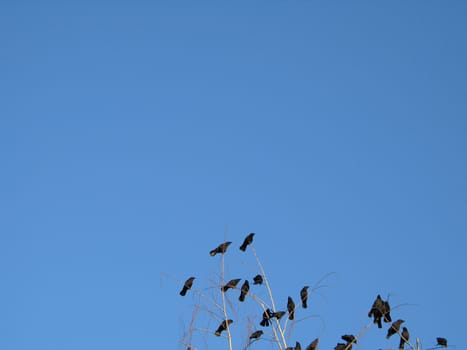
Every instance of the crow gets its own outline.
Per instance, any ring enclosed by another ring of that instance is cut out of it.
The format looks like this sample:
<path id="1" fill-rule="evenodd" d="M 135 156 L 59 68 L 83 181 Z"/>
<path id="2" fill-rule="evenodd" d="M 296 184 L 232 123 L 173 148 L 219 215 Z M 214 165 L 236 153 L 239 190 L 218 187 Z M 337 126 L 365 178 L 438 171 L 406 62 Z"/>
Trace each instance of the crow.
<path id="1" fill-rule="evenodd" d="M 301 350 L 301 344 L 298 342 L 297 341 L 295 347 L 287 347 L 286 350 Z"/>
<path id="2" fill-rule="evenodd" d="M 231 243 L 232 242 L 228 241 L 221 244 L 217 247 L 214 249 L 210 251 L 210 255 L 213 256 L 214 256 L 219 253 L 220 254 L 221 254 L 225 253 L 227 249 Z"/>
<path id="3" fill-rule="evenodd" d="M 259 339 L 263 333 L 263 331 L 262 330 L 258 330 L 254 332 L 249 336 L 250 341 L 252 339 Z"/>
<path id="4" fill-rule="evenodd" d="M 390 306 L 388 301 L 384 301 L 381 310 L 384 318 L 384 322 L 388 323 L 392 322 L 392 320 L 390 314 Z"/>
<path id="5" fill-rule="evenodd" d="M 404 326 L 401 335 L 399 347 L 399 350 L 403 350 L 404 348 L 404 344 L 409 341 L 410 335 L 408 329 L 405 327 Z"/>
<path id="6" fill-rule="evenodd" d="M 306 350 L 316 350 L 319 340 L 319 338 L 314 339 L 307 347 Z"/>
<path id="7" fill-rule="evenodd" d="M 307 308 L 308 290 L 309 286 L 304 286 L 300 292 L 300 294 L 302 305 L 303 308 Z"/>
<path id="8" fill-rule="evenodd" d="M 284 311 L 279 311 L 277 312 L 273 312 L 272 317 L 274 317 L 278 319 L 279 320 L 287 313 Z"/>
<path id="9" fill-rule="evenodd" d="M 262 321 L 260 323 L 261 326 L 265 327 L 270 325 L 269 319 L 273 317 L 273 314 L 269 308 L 268 308 L 263 312 L 262 317 Z"/>
<path id="10" fill-rule="evenodd" d="M 192 287 L 195 277 L 191 277 L 186 280 L 182 289 L 179 294 L 182 296 L 185 296 L 187 291 Z"/>
<path id="11" fill-rule="evenodd" d="M 235 279 L 231 280 L 225 285 L 221 287 L 221 290 L 222 292 L 226 292 L 228 289 L 236 287 L 236 286 L 239 282 L 242 279 Z"/>
<path id="12" fill-rule="evenodd" d="M 234 322 L 232 321 L 234 320 L 229 319 L 228 320 L 224 320 L 219 326 L 215 333 L 216 336 L 220 336 L 222 332 L 223 331 L 227 329 L 227 326 Z"/>
<path id="13" fill-rule="evenodd" d="M 240 247 L 240 250 L 245 251 L 246 251 L 247 246 L 251 244 L 253 241 L 253 236 L 256 234 L 254 233 L 250 233 L 244 240 L 244 241 Z"/>
<path id="14" fill-rule="evenodd" d="M 295 304 L 291 297 L 290 296 L 288 297 L 287 308 L 289 313 L 289 317 L 288 315 L 289 320 L 293 320 L 294 318 Z"/>
<path id="15" fill-rule="evenodd" d="M 241 293 L 239 297 L 239 299 L 242 303 L 245 299 L 245 295 L 246 296 L 249 290 L 249 283 L 246 279 L 241 288 Z"/>
<path id="16" fill-rule="evenodd" d="M 447 339 L 442 337 L 438 337 L 436 338 L 437 340 L 437 345 L 444 347 L 447 347 Z"/>
<path id="17" fill-rule="evenodd" d="M 380 295 L 378 294 L 376 299 L 373 304 L 368 314 L 368 317 L 373 317 L 374 319 L 373 323 L 377 323 L 378 324 L 378 328 L 382 328 L 381 318 L 383 315 L 384 301 L 382 300 Z"/>
<path id="18" fill-rule="evenodd" d="M 388 330 L 386 338 L 389 339 L 392 335 L 397 333 L 399 331 L 400 327 L 401 324 L 406 321 L 399 319 L 397 321 L 393 322 L 391 326 Z"/>
<path id="19" fill-rule="evenodd" d="M 341 339 L 345 341 L 349 344 L 350 343 L 357 343 L 357 340 L 354 335 L 350 335 L 346 334 L 341 336 Z"/>
<path id="20" fill-rule="evenodd" d="M 263 282 L 263 278 L 262 276 L 258 274 L 259 275 L 256 275 L 253 279 L 253 284 L 255 285 L 259 284 L 260 286 Z"/>

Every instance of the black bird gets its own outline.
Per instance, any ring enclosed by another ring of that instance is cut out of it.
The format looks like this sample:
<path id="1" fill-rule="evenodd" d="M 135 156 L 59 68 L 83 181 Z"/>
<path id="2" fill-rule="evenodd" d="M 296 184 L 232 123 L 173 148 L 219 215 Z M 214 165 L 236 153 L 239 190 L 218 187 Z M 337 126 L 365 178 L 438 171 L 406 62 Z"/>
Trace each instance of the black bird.
<path id="1" fill-rule="evenodd" d="M 347 346 L 346 344 L 342 343 L 337 343 L 337 344 L 334 348 L 334 350 L 345 350 Z"/>
<path id="2" fill-rule="evenodd" d="M 221 291 L 224 292 L 226 292 L 228 289 L 236 287 L 236 286 L 239 282 L 242 279 L 235 279 L 231 280 L 225 285 L 221 287 Z"/>
<path id="3" fill-rule="evenodd" d="M 350 335 L 346 334 L 341 336 L 341 339 L 345 341 L 349 344 L 350 343 L 357 343 L 357 340 L 354 335 Z"/>
<path id="4" fill-rule="evenodd" d="M 442 337 L 438 337 L 436 338 L 437 340 L 437 345 L 444 347 L 447 347 L 447 339 Z"/>
<path id="5" fill-rule="evenodd" d="M 259 284 L 260 286 L 263 282 L 263 278 L 262 276 L 258 274 L 259 275 L 256 275 L 253 279 L 253 284 L 255 285 Z"/>
<path id="6" fill-rule="evenodd" d="M 307 308 L 308 290 L 309 286 L 304 286 L 300 292 L 300 294 L 302 305 L 303 308 Z"/>
<path id="7" fill-rule="evenodd" d="M 388 330 L 386 338 L 389 339 L 392 335 L 397 333 L 400 329 L 400 325 L 405 321 L 401 319 L 396 320 L 398 321 L 393 322 L 391 326 Z"/>
<path id="8" fill-rule="evenodd" d="M 210 255 L 213 256 L 214 256 L 219 253 L 220 254 L 221 254 L 225 253 L 227 249 L 231 243 L 232 242 L 228 241 L 221 244 L 217 247 L 214 249 L 210 251 Z"/>
<path id="9" fill-rule="evenodd" d="M 289 313 L 289 317 L 288 315 L 289 320 L 293 320 L 294 318 L 295 304 L 291 297 L 290 296 L 288 297 L 287 308 Z"/>
<path id="10" fill-rule="evenodd" d="M 378 324 L 378 328 L 382 328 L 381 318 L 383 315 L 384 301 L 382 300 L 380 295 L 378 294 L 376 299 L 373 304 L 368 314 L 368 317 L 373 317 L 374 321 L 373 322 Z"/>
<path id="11" fill-rule="evenodd" d="M 245 299 L 245 295 L 246 296 L 249 290 L 249 283 L 246 279 L 241 288 L 241 293 L 239 297 L 239 299 L 242 303 Z"/>
<path id="12" fill-rule="evenodd" d="M 191 277 L 186 280 L 182 289 L 179 294 L 182 296 L 185 296 L 187 291 L 192 287 L 195 277 Z"/>
<path id="13" fill-rule="evenodd" d="M 301 350 L 301 344 L 298 342 L 297 341 L 295 347 L 287 347 L 286 350 Z"/>
<path id="14" fill-rule="evenodd" d="M 227 326 L 234 322 L 232 321 L 234 320 L 229 319 L 228 320 L 224 320 L 219 326 L 215 333 L 216 336 L 220 336 L 222 332 L 223 331 L 227 329 Z"/>
<path id="15" fill-rule="evenodd" d="M 272 317 L 274 317 L 278 319 L 279 320 L 287 313 L 284 311 L 277 311 L 279 312 L 274 312 L 272 315 Z"/>
<path id="16" fill-rule="evenodd" d="M 403 329 L 401 333 L 400 343 L 399 346 L 399 350 L 403 350 L 404 348 L 404 344 L 409 341 L 410 335 L 407 328 L 405 327 L 403 327 Z"/>
<path id="17" fill-rule="evenodd" d="M 250 341 L 252 339 L 259 339 L 263 333 L 263 331 L 262 330 L 258 330 L 254 332 L 249 336 Z"/>
<path id="18" fill-rule="evenodd" d="M 314 339 L 307 347 L 306 350 L 316 350 L 319 340 L 319 338 Z"/>
<path id="19" fill-rule="evenodd" d="M 388 323 L 392 322 L 392 320 L 390 314 L 390 306 L 388 301 L 384 301 L 383 303 L 382 310 L 381 310 L 383 315 L 384 321 L 384 322 Z"/>
<path id="20" fill-rule="evenodd" d="M 253 241 L 253 236 L 256 234 L 254 233 L 250 233 L 244 240 L 244 241 L 240 247 L 240 250 L 245 251 L 246 251 L 247 246 L 251 244 Z"/>
<path id="21" fill-rule="evenodd" d="M 273 314 L 269 308 L 268 308 L 263 312 L 262 317 L 262 321 L 260 323 L 261 326 L 265 327 L 270 325 L 270 321 L 269 321 L 273 316 Z"/>

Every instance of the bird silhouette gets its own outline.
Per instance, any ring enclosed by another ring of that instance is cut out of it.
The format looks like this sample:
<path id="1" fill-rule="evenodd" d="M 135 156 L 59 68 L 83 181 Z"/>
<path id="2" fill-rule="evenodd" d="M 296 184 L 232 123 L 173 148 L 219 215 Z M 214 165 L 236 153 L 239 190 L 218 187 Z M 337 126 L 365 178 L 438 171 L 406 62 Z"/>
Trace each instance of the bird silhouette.
<path id="1" fill-rule="evenodd" d="M 263 282 L 263 277 L 260 274 L 256 275 L 253 279 L 253 284 L 255 285 L 259 284 L 260 286 Z"/>
<path id="2" fill-rule="evenodd" d="M 221 291 L 224 292 L 231 288 L 235 288 L 237 284 L 238 284 L 241 279 L 232 279 L 225 285 L 221 287 Z"/>
<path id="3" fill-rule="evenodd" d="M 398 332 L 399 332 L 401 324 L 406 321 L 399 319 L 397 321 L 393 322 L 391 326 L 388 330 L 386 338 L 389 339 L 392 335 L 397 333 Z"/>
<path id="4" fill-rule="evenodd" d="M 306 350 L 316 350 L 317 346 L 319 342 L 319 338 L 314 339 L 307 347 Z"/>
<path id="5" fill-rule="evenodd" d="M 246 296 L 249 290 L 249 283 L 246 279 L 241 288 L 241 293 L 239 297 L 239 301 L 243 302 L 245 300 L 245 296 Z"/>
<path id="6" fill-rule="evenodd" d="M 447 339 L 442 337 L 438 337 L 436 338 L 437 340 L 437 344 L 438 346 L 447 347 Z"/>
<path id="7" fill-rule="evenodd" d="M 392 322 L 391 316 L 390 313 L 390 306 L 388 301 L 383 301 L 382 309 L 381 309 L 383 316 L 384 322 L 388 323 Z"/>
<path id="8" fill-rule="evenodd" d="M 240 247 L 240 250 L 245 251 L 246 251 L 247 246 L 251 244 L 253 241 L 253 236 L 256 234 L 254 233 L 250 233 L 244 240 L 244 241 Z"/>
<path id="9" fill-rule="evenodd" d="M 274 317 L 278 319 L 279 320 L 287 313 L 284 311 L 276 311 L 278 312 L 273 312 L 272 317 Z"/>
<path id="10" fill-rule="evenodd" d="M 300 292 L 300 294 L 302 305 L 303 308 L 307 308 L 308 290 L 309 286 L 304 286 Z"/>
<path id="11" fill-rule="evenodd" d="M 337 343 L 337 344 L 334 348 L 334 350 L 345 350 L 347 346 L 345 345 L 347 344 L 341 343 Z"/>
<path id="12" fill-rule="evenodd" d="M 348 344 L 353 343 L 357 343 L 357 340 L 354 335 L 350 335 L 346 334 L 341 336 L 341 339 L 347 342 Z"/>
<path id="13" fill-rule="evenodd" d="M 216 337 L 217 336 L 220 336 L 223 331 L 227 329 L 227 326 L 234 322 L 230 319 L 223 321 L 222 322 L 219 326 L 215 332 Z"/>
<path id="14" fill-rule="evenodd" d="M 185 296 L 188 290 L 192 288 L 193 282 L 195 278 L 195 277 L 191 277 L 186 280 L 182 289 L 179 294 L 182 296 Z"/>
<path id="15" fill-rule="evenodd" d="M 289 313 L 289 317 L 288 315 L 289 320 L 293 320 L 294 319 L 295 305 L 295 304 L 292 298 L 289 295 L 287 305 L 287 309 Z"/>
<path id="16" fill-rule="evenodd" d="M 213 256 L 214 256 L 219 253 L 220 254 L 226 253 L 227 249 L 231 243 L 232 242 L 228 241 L 221 244 L 217 247 L 214 249 L 210 251 L 210 255 Z"/>
<path id="17" fill-rule="evenodd" d="M 409 341 L 410 335 L 408 329 L 405 327 L 403 327 L 403 329 L 401 333 L 400 343 L 399 346 L 399 350 L 403 350 L 404 348 L 404 344 Z"/>
<path id="18" fill-rule="evenodd" d="M 273 316 L 273 314 L 269 308 L 268 308 L 263 312 L 262 316 L 262 320 L 260 323 L 261 326 L 266 327 L 270 325 L 270 321 L 269 321 Z"/>
<path id="19" fill-rule="evenodd" d="M 249 338 L 250 340 L 255 339 L 259 339 L 263 333 L 263 331 L 262 330 L 258 330 L 254 332 L 249 336 Z"/>
<path id="20" fill-rule="evenodd" d="M 377 324 L 378 328 L 382 328 L 381 318 L 383 315 L 384 301 L 382 300 L 380 295 L 378 294 L 368 314 L 368 317 L 373 317 L 374 321 L 373 322 Z"/>

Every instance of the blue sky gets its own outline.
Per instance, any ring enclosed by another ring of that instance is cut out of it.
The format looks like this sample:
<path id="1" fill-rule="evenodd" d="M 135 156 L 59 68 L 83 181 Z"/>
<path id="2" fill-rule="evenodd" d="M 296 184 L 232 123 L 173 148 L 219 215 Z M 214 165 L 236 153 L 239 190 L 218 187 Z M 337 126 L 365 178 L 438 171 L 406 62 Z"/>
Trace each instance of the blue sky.
<path id="1" fill-rule="evenodd" d="M 234 242 L 225 257 L 226 278 L 252 278 L 257 270 L 250 248 L 244 254 L 237 249 L 248 232 L 256 232 L 254 247 L 266 270 L 279 308 L 284 308 L 289 295 L 297 297 L 302 285 L 316 285 L 325 275 L 324 286 L 310 296 L 310 309 L 297 311 L 297 317 L 315 316 L 294 324 L 289 344 L 299 341 L 305 345 L 320 336 L 320 349 L 332 348 L 344 333 L 357 333 L 370 322 L 367 313 L 377 293 L 390 298 L 394 318 L 404 318 L 413 338 L 421 338 L 424 350 L 433 346 L 437 336 L 446 336 L 451 344 L 460 346 L 466 312 L 467 220 L 467 4 L 463 1 L 256 1 L 90 2 L 18 1 L 0 3 L 0 153 L 2 161 L 0 211 L 0 348 L 5 350 L 102 349 L 183 349 L 179 344 L 198 299 L 190 292 L 184 299 L 178 295 L 183 280 L 195 275 L 197 288 L 214 287 L 222 258 L 209 256 L 209 251 L 225 240 Z M 369 328 L 359 341 L 359 349 L 388 349 L 398 347 L 397 337 L 385 340 L 385 329 Z M 232 295 L 238 321 L 232 326 L 237 338 L 235 348 L 242 348 L 247 329 L 240 317 L 261 313 L 251 299 L 237 306 L 235 291 Z M 198 349 L 220 349 L 226 342 L 202 331 L 195 333 Z M 203 311 L 198 319 L 200 328 L 216 327 Z M 263 349 L 273 348 L 264 340 L 250 348 Z M 265 289 L 256 289 L 257 294 L 265 298 Z"/>

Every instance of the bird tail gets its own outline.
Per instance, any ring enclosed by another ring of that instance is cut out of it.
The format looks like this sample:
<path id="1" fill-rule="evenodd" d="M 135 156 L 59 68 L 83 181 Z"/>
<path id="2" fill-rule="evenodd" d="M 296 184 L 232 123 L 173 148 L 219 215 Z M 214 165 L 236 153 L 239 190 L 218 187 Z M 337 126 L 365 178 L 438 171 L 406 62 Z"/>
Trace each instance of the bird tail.
<path id="1" fill-rule="evenodd" d="M 240 246 L 240 250 L 245 251 L 246 251 L 246 246 L 247 245 L 243 244 Z"/>
<path id="2" fill-rule="evenodd" d="M 381 318 L 378 318 L 376 321 L 377 325 L 378 323 L 378 328 L 382 328 L 382 325 Z"/>
<path id="3" fill-rule="evenodd" d="M 180 292 L 179 294 L 182 296 L 185 296 L 187 291 L 188 290 L 184 287 Z"/>
<path id="4" fill-rule="evenodd" d="M 215 250 L 211 250 L 210 252 L 210 256 L 215 256 L 217 252 L 217 250 L 213 249 Z"/>
<path id="5" fill-rule="evenodd" d="M 290 321 L 291 320 L 294 320 L 294 311 L 293 311 L 291 312 L 290 312 L 288 317 Z"/>
<path id="6" fill-rule="evenodd" d="M 245 299 L 245 294 L 243 293 L 241 293 L 239 297 L 239 301 L 243 302 Z"/>
<path id="7" fill-rule="evenodd" d="M 303 301 L 302 302 L 302 306 L 305 310 L 307 307 L 307 301 L 305 300 Z"/>
<path id="8" fill-rule="evenodd" d="M 404 341 L 402 337 L 401 337 L 399 346 L 399 350 L 403 350 L 404 348 Z"/>

